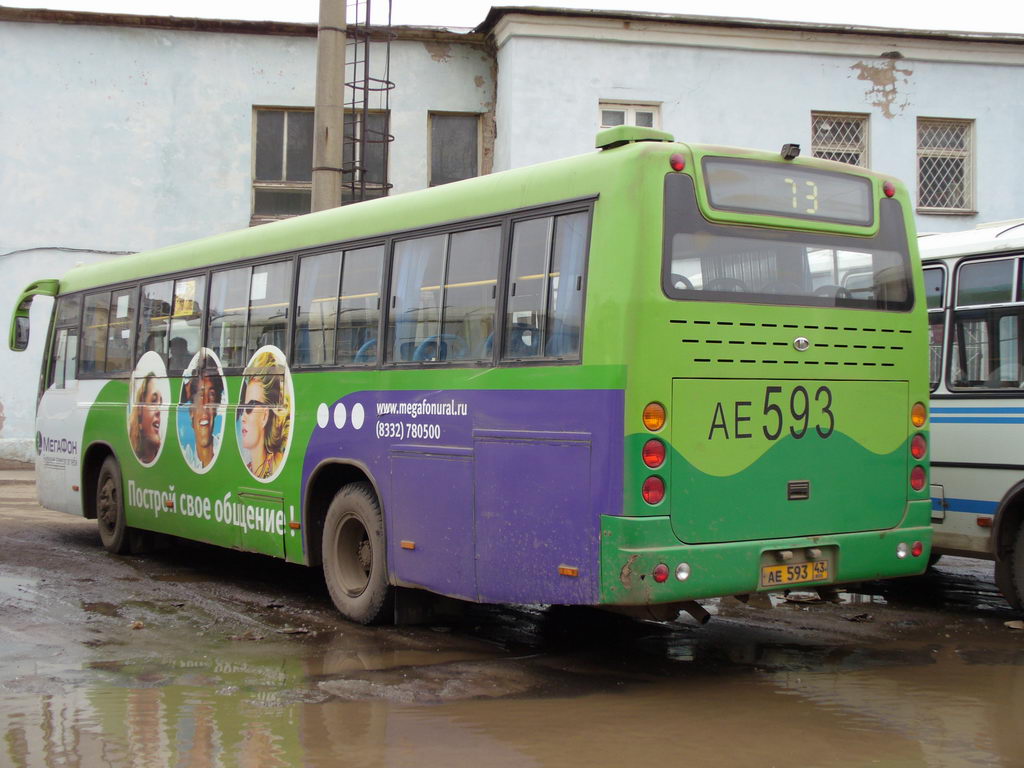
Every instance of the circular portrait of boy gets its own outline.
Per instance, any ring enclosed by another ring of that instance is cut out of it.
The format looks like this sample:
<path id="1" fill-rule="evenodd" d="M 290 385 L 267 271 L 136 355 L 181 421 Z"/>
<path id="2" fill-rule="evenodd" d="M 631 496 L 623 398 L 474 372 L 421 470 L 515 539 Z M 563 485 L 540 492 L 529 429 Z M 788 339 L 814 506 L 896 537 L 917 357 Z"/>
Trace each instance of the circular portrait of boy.
<path id="1" fill-rule="evenodd" d="M 255 352 L 244 370 L 236 415 L 236 435 L 242 459 L 251 475 L 262 482 L 268 482 L 276 478 L 283 468 L 290 445 L 294 400 L 290 373 L 283 352 L 275 346 L 264 346 Z"/>
<path id="2" fill-rule="evenodd" d="M 215 353 L 205 347 L 200 349 L 183 372 L 181 389 L 177 414 L 177 429 L 179 444 L 186 462 L 196 473 L 205 473 L 211 468 L 219 452 L 223 436 L 226 410 L 226 385 L 221 365 Z"/>
<path id="3" fill-rule="evenodd" d="M 130 378 L 127 414 L 127 427 L 129 442 L 136 457 L 143 466 L 152 466 L 157 460 L 162 450 L 167 429 L 166 417 L 170 401 L 170 388 L 163 359 L 156 351 L 150 351 L 141 356 Z"/>

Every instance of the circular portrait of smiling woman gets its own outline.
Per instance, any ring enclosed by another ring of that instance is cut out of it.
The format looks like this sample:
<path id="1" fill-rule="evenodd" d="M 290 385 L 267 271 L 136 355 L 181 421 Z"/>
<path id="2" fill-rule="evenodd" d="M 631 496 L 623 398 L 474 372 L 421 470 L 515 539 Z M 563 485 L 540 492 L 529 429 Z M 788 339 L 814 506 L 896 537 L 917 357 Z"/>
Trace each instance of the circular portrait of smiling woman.
<path id="1" fill-rule="evenodd" d="M 165 365 L 161 356 L 156 351 L 148 351 L 140 358 L 130 378 L 127 414 L 127 428 L 130 445 L 138 461 L 144 466 L 153 466 L 161 453 L 167 429 L 166 418 L 170 400 L 170 389 Z"/>
<path id="2" fill-rule="evenodd" d="M 278 476 L 284 466 L 290 445 L 294 403 L 291 377 L 283 352 L 275 346 L 264 346 L 255 352 L 244 370 L 236 416 L 236 435 L 242 459 L 252 476 L 262 482 L 269 482 Z"/>
<path id="3" fill-rule="evenodd" d="M 189 365 L 183 372 L 177 415 L 177 429 L 179 445 L 186 462 L 195 472 L 202 474 L 211 468 L 219 452 L 223 436 L 227 401 L 225 380 L 220 362 L 214 352 L 204 346 L 192 359 Z"/>

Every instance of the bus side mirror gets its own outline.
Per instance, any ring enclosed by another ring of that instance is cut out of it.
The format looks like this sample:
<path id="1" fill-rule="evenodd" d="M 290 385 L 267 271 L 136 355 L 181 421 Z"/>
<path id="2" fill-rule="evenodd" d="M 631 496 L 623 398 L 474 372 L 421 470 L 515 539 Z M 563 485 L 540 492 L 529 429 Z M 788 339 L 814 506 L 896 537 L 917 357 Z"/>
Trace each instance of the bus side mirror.
<path id="1" fill-rule="evenodd" d="M 29 338 L 29 318 L 25 316 L 15 316 L 15 324 L 11 346 L 13 351 L 23 351 L 28 348 Z"/>
<path id="2" fill-rule="evenodd" d="M 13 351 L 25 351 L 28 347 L 30 332 L 30 310 L 33 298 L 38 295 L 56 297 L 59 291 L 59 281 L 52 279 L 37 280 L 30 285 L 22 292 L 14 306 L 9 334 L 9 348 Z"/>

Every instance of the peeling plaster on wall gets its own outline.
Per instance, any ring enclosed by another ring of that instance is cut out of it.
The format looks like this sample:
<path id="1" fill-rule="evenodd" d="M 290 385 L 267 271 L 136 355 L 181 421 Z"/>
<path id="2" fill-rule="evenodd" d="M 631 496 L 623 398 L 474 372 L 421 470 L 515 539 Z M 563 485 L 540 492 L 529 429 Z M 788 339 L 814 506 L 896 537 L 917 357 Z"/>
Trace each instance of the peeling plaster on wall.
<path id="1" fill-rule="evenodd" d="M 481 161 L 480 174 L 484 176 L 493 172 L 495 143 L 497 132 L 496 107 L 498 82 L 498 67 L 496 54 L 492 51 L 487 59 L 490 63 L 490 76 L 494 91 L 492 100 L 486 104 L 487 110 L 481 117 Z M 482 76 L 477 76 L 473 81 L 481 88 L 484 84 Z"/>
<path id="2" fill-rule="evenodd" d="M 451 43 L 425 41 L 423 45 L 433 60 L 440 63 L 446 63 L 450 60 L 452 55 L 451 50 Z"/>
<path id="3" fill-rule="evenodd" d="M 914 70 L 897 68 L 897 60 L 889 59 L 876 64 L 859 62 L 850 68 L 857 72 L 857 79 L 869 82 L 871 86 L 865 93 L 870 104 L 880 110 L 884 117 L 892 119 L 910 105 L 909 97 L 903 96 L 900 101 L 899 85 L 908 85 Z"/>

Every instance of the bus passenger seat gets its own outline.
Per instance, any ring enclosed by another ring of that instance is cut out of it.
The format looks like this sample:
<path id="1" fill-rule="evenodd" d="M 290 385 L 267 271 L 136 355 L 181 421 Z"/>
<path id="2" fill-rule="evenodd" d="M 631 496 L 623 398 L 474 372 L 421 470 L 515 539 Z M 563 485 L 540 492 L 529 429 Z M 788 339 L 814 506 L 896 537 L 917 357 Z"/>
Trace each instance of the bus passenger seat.
<path id="1" fill-rule="evenodd" d="M 374 361 L 376 357 L 376 346 L 377 342 L 376 338 L 371 338 L 362 344 L 357 351 L 353 361 L 355 363 L 366 363 Z"/>

